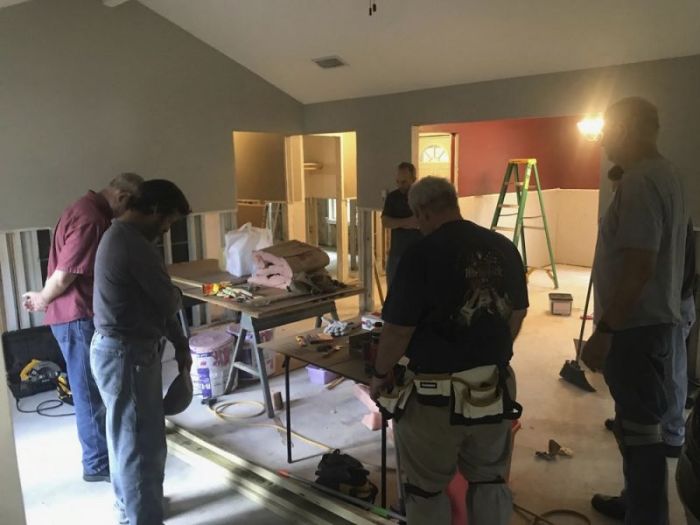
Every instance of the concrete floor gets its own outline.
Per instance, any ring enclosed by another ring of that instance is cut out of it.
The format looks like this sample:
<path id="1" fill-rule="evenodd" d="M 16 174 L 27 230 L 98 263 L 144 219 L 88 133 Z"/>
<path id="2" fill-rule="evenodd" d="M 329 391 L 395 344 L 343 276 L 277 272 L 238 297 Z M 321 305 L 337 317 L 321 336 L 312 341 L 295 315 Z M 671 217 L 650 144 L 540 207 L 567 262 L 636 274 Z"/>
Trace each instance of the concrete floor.
<path id="1" fill-rule="evenodd" d="M 593 492 L 617 494 L 622 484 L 621 462 L 614 437 L 603 428 L 603 420 L 613 414 L 613 405 L 602 376 L 588 372 L 589 381 L 597 388 L 597 393 L 586 393 L 558 379 L 563 362 L 575 356 L 573 339 L 578 337 L 589 274 L 589 269 L 559 266 L 560 290 L 574 295 L 574 309 L 571 317 L 550 316 L 548 294 L 554 290 L 551 279 L 542 270 L 532 274 L 529 285 L 531 306 L 522 332 L 516 343 L 513 365 L 518 377 L 518 397 L 524 408 L 521 431 L 517 434 L 510 481 L 517 504 L 540 513 L 553 509 L 569 508 L 587 515 L 592 523 L 603 525 L 615 523 L 595 513 L 589 505 Z M 352 384 L 345 382 L 333 391 L 309 383 L 304 369 L 292 374 L 292 426 L 297 432 L 334 448 L 341 448 L 367 464 L 374 482 L 379 484 L 380 444 L 379 433 L 369 431 L 359 423 L 366 409 L 352 396 Z M 274 429 L 262 426 L 270 422 L 264 416 L 238 421 L 222 421 L 200 405 L 194 404 L 175 421 L 206 435 L 214 442 L 273 470 L 287 467 L 284 440 Z M 303 459 L 288 467 L 291 471 L 312 480 L 322 449 L 295 439 L 294 457 Z M 550 463 L 535 458 L 535 451 L 546 450 L 550 438 L 574 450 L 575 457 Z M 669 492 L 672 524 L 684 523 L 674 481 L 676 460 L 669 460 Z M 253 384 L 225 398 L 230 401 L 261 400 L 260 390 Z M 346 318 L 357 314 L 357 300 L 346 300 L 339 303 L 341 317 Z M 276 338 L 313 326 L 307 321 L 276 330 Z M 230 409 L 232 415 L 244 416 L 254 409 L 244 406 L 235 406 Z M 272 389 L 283 391 L 283 377 L 272 379 Z M 557 518 L 556 524 L 579 524 L 581 520 Z M 512 524 L 530 523 L 519 516 L 514 516 Z M 389 483 L 391 501 L 395 495 L 395 481 Z M 391 466 L 393 450 L 390 446 L 389 456 Z M 588 322 L 587 335 L 592 326 Z"/>
<path id="2" fill-rule="evenodd" d="M 549 313 L 548 293 L 552 292 L 552 283 L 544 272 L 535 272 L 530 279 L 530 311 L 521 335 L 516 343 L 513 365 L 518 376 L 518 397 L 525 408 L 522 420 L 522 430 L 517 434 L 510 481 L 517 503 L 538 513 L 557 508 L 569 508 L 585 513 L 595 525 L 613 524 L 590 509 L 589 500 L 594 492 L 617 493 L 621 487 L 621 462 L 613 437 L 603 427 L 603 420 L 612 414 L 612 402 L 601 375 L 586 374 L 598 392 L 586 393 L 561 381 L 558 376 L 561 365 L 575 354 L 572 339 L 578 335 L 589 272 L 585 269 L 559 266 L 561 290 L 574 294 L 574 311 L 571 317 L 552 317 Z M 79 450 L 74 435 L 72 418 L 50 419 L 15 413 L 18 454 L 29 524 L 63 523 L 107 523 L 110 515 L 111 493 L 107 484 L 86 484 L 79 480 Z M 333 391 L 309 384 L 304 369 L 294 372 L 292 388 L 293 429 L 307 437 L 352 454 L 367 464 L 374 482 L 379 483 L 380 443 L 378 432 L 370 432 L 359 423 L 366 409 L 352 396 L 352 385 L 346 381 Z M 171 508 L 179 511 L 166 524 L 282 523 L 278 518 L 232 491 L 226 483 L 198 475 L 196 470 L 171 457 L 166 471 L 166 494 L 172 498 Z M 176 423 L 208 436 L 211 441 L 270 469 L 288 468 L 283 438 L 264 416 L 236 421 L 223 421 L 195 401 L 187 411 L 174 419 Z M 292 464 L 290 470 L 311 480 L 323 450 L 295 438 L 294 456 L 303 460 Z M 549 438 L 574 450 L 575 457 L 550 463 L 534 458 L 535 451 L 546 449 Z M 669 462 L 669 491 L 672 525 L 684 523 L 674 483 L 675 459 Z M 262 400 L 257 385 L 249 385 L 226 397 L 224 401 Z M 350 317 L 357 314 L 357 298 L 339 303 L 340 317 Z M 311 327 L 308 321 L 277 330 L 276 336 L 281 337 Z M 229 413 L 238 416 L 249 414 L 255 408 L 240 405 L 231 407 Z M 272 379 L 272 389 L 283 391 L 283 377 Z M 556 518 L 558 524 L 579 524 L 580 520 Z M 516 525 L 530 522 L 514 515 L 512 523 Z M 173 375 L 173 363 L 167 363 L 165 376 Z M 393 479 L 390 483 L 390 498 L 395 494 Z"/>
<path id="3" fill-rule="evenodd" d="M 81 478 L 80 451 L 73 417 L 50 418 L 15 412 L 13 416 L 19 468 L 28 525 L 66 524 L 77 525 L 109 525 L 116 523 L 112 509 L 113 499 L 111 486 L 107 483 L 84 483 Z M 225 525 L 236 523 L 255 525 L 280 525 L 286 522 L 260 505 L 237 493 L 233 487 L 225 481 L 204 474 L 169 454 L 166 469 L 165 494 L 167 501 L 166 525 Z M 23 400 L 22 408 L 30 408 L 45 399 L 56 399 L 52 391 Z M 0 523 L 5 524 L 1 516 Z"/>

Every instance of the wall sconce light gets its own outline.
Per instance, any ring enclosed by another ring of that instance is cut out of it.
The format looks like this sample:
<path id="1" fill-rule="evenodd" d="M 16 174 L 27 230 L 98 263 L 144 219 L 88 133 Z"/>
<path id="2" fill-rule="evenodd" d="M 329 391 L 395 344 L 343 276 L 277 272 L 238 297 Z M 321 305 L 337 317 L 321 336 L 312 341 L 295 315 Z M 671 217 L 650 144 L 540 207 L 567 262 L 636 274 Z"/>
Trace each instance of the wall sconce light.
<path id="1" fill-rule="evenodd" d="M 596 142 L 600 140 L 602 136 L 604 124 L 604 120 L 601 115 L 595 116 L 585 117 L 576 124 L 579 131 L 585 139 L 592 142 Z"/>

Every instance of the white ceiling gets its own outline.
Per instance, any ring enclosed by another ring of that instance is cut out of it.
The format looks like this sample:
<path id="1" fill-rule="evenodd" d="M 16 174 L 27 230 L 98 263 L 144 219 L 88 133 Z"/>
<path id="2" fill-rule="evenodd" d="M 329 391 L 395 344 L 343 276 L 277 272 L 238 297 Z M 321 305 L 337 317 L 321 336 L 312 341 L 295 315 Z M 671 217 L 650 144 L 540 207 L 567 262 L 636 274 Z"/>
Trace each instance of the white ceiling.
<path id="1" fill-rule="evenodd" d="M 376 0 L 379 9 L 373 17 L 368 16 L 368 0 L 139 0 L 144 4 L 304 103 L 366 96 L 486 80 L 627 63 L 700 53 L 700 0 Z M 337 54 L 349 62 L 349 67 L 322 71 L 310 59 Z"/>
<path id="2" fill-rule="evenodd" d="M 0 8 L 6 7 L 26 1 L 27 0 L 0 0 Z"/>
<path id="3" fill-rule="evenodd" d="M 140 0 L 140 2 L 269 81 L 301 102 L 309 103 L 391 93 L 472 82 L 700 54 L 700 0 L 375 0 L 379 11 L 368 17 L 368 0 Z M 310 60 L 331 55 L 341 56 L 350 66 L 332 70 L 322 70 Z M 1 8 L 26 0 L 0 0 Z"/>

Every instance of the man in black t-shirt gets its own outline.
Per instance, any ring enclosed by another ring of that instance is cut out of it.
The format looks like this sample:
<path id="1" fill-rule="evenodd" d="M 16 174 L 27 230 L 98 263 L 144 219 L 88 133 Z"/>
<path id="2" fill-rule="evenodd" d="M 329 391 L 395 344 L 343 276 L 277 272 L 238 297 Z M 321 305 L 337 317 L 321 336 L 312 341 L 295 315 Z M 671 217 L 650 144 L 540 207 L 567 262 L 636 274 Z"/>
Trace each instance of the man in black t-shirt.
<path id="1" fill-rule="evenodd" d="M 396 179 L 397 189 L 389 193 L 386 198 L 382 215 L 382 223 L 384 228 L 391 230 L 391 246 L 386 268 L 387 278 L 387 287 L 390 288 L 396 272 L 400 258 L 412 244 L 420 240 L 421 236 L 417 222 L 408 204 L 408 192 L 416 180 L 416 170 L 414 165 L 408 162 L 403 162 L 398 165 Z"/>
<path id="2" fill-rule="evenodd" d="M 516 247 L 503 236 L 461 218 L 454 187 L 444 179 L 428 176 L 411 187 L 409 202 L 425 237 L 410 248 L 403 256 L 383 311 L 384 326 L 370 392 L 374 399 L 393 388 L 392 370 L 400 358 L 406 356 L 416 377 L 445 378 L 454 385 L 454 375 L 480 367 L 494 366 L 507 377 L 514 339 L 518 334 L 528 306 L 528 299 L 524 267 Z M 449 396 L 432 404 L 425 403 L 417 392 L 411 394 L 395 429 L 406 489 L 407 518 L 410 525 L 451 523 L 449 502 L 445 491 L 458 466 L 470 485 L 467 504 L 470 525 L 507 525 L 512 511 L 512 497 L 504 480 L 511 451 L 511 420 L 502 420 L 489 424 L 453 423 L 454 408 Z M 516 397 L 513 380 L 508 390 L 511 397 Z"/>

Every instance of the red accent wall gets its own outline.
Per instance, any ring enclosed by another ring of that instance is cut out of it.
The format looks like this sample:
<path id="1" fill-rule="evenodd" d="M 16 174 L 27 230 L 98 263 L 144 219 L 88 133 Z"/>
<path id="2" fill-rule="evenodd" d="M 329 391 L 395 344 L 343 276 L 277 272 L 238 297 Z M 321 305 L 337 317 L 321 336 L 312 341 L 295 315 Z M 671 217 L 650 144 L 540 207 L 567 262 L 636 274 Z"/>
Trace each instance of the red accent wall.
<path id="1" fill-rule="evenodd" d="M 458 134 L 459 164 L 458 188 L 460 196 L 481 195 L 499 192 L 508 159 L 537 157 L 540 180 L 544 189 L 562 188 L 567 189 L 599 189 L 601 161 L 600 144 L 587 141 L 577 132 L 576 123 L 580 116 L 490 121 L 421 126 L 420 132 L 449 132 Z"/>

